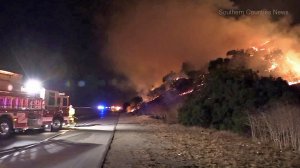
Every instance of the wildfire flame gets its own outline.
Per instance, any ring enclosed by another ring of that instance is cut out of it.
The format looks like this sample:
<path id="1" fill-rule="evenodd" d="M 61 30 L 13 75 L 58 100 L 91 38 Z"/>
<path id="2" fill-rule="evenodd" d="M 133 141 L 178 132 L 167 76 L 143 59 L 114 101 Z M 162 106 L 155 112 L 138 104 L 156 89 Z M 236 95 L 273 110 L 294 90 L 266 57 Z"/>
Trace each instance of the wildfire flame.
<path id="1" fill-rule="evenodd" d="M 299 61 L 291 59 L 290 57 L 287 57 L 287 61 L 291 66 L 291 67 L 296 73 L 300 75 L 300 66 Z"/>
<path id="2" fill-rule="evenodd" d="M 292 85 L 300 83 L 300 80 L 297 81 L 289 82 L 288 81 L 289 85 Z"/>
<path id="3" fill-rule="evenodd" d="M 192 93 L 194 90 L 195 89 L 190 89 L 192 90 L 189 90 L 178 95 L 182 96 Z"/>
<path id="4" fill-rule="evenodd" d="M 299 53 L 292 51 L 283 51 L 276 47 L 272 46 L 272 41 L 268 40 L 257 46 L 253 46 L 249 49 L 252 49 L 250 56 L 260 56 L 262 60 L 267 61 L 270 66 L 265 71 L 272 73 L 274 72 L 278 77 L 282 77 L 283 79 L 287 80 L 290 85 L 300 83 L 300 58 L 299 60 L 300 53 Z M 280 55 L 278 52 L 275 51 L 280 51 Z"/>
<path id="5" fill-rule="evenodd" d="M 275 62 L 272 62 L 272 64 L 270 68 L 268 70 L 269 72 L 275 70 L 278 66 L 279 65 Z"/>

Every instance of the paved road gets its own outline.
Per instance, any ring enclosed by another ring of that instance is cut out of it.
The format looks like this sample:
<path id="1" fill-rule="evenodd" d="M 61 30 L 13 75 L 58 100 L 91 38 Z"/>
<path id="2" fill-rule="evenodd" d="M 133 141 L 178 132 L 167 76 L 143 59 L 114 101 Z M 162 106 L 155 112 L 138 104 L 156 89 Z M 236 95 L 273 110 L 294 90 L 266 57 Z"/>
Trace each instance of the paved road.
<path id="1" fill-rule="evenodd" d="M 25 134 L 17 135 L 11 139 L 0 143 L 0 168 L 4 167 L 11 168 L 22 168 L 26 167 L 35 168 L 55 168 L 86 168 L 84 167 L 93 168 L 100 168 L 110 144 L 118 118 L 118 114 L 108 114 L 107 116 L 81 122 L 77 126 L 67 130 L 63 130 L 57 133 L 52 133 L 48 132 L 44 133 L 37 133 L 29 135 Z"/>

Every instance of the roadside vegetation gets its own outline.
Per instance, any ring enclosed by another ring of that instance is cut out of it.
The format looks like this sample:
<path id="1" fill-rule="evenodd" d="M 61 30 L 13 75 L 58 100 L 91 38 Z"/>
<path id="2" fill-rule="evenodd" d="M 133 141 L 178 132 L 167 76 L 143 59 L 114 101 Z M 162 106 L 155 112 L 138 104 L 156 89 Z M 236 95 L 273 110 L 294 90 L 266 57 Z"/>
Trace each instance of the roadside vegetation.
<path id="1" fill-rule="evenodd" d="M 239 66 L 232 66 L 231 60 L 220 58 L 209 63 L 208 72 L 205 76 L 203 88 L 192 93 L 185 101 L 183 105 L 179 110 L 179 122 L 185 125 L 198 125 L 204 127 L 209 127 L 222 130 L 231 130 L 242 134 L 251 135 L 256 140 L 267 142 L 272 142 L 281 149 L 286 148 L 292 148 L 296 150 L 300 150 L 299 146 L 300 114 L 298 105 L 299 101 L 299 97 L 295 90 L 289 86 L 287 82 L 280 78 L 268 77 L 260 77 L 256 71 Z"/>
<path id="2" fill-rule="evenodd" d="M 290 149 L 300 151 L 300 109 L 299 105 L 286 103 L 287 102 L 275 102 L 271 103 L 266 107 L 259 109 L 256 113 L 252 113 L 252 114 L 248 116 L 249 122 L 251 129 L 251 134 L 254 140 L 267 143 L 271 142 L 281 150 L 286 149 Z"/>
<path id="3" fill-rule="evenodd" d="M 290 149 L 300 151 L 300 124 L 299 89 L 289 85 L 288 82 L 279 77 L 275 77 L 274 73 L 276 69 L 270 70 L 271 65 L 267 59 L 254 68 L 249 67 L 248 63 L 261 61 L 241 50 L 242 51 L 229 51 L 226 58 L 220 58 L 210 61 L 206 68 L 199 70 L 187 63 L 183 63 L 180 72 L 176 73 L 172 71 L 162 78 L 162 85 L 149 91 L 147 96 L 149 100 L 145 104 L 140 97 L 133 98 L 128 104 L 131 108 L 135 109 L 137 114 L 147 114 L 164 120 L 169 123 L 173 123 L 178 122 L 187 126 L 198 126 L 222 130 L 229 130 L 243 135 L 250 136 L 256 141 L 270 143 L 270 142 L 281 149 Z"/>

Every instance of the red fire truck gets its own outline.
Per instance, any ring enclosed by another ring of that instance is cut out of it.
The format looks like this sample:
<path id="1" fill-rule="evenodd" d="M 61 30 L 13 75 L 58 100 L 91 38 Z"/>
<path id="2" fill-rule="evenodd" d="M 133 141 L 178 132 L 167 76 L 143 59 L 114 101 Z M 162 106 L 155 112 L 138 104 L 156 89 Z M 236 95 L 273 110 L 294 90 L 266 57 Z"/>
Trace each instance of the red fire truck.
<path id="1" fill-rule="evenodd" d="M 6 71 L 0 70 L 0 137 L 4 138 L 10 136 L 12 132 L 17 131 L 21 131 L 29 129 L 51 129 L 51 131 L 57 131 L 61 129 L 63 125 L 67 124 L 71 121 L 73 121 L 74 109 L 69 107 L 69 97 L 64 94 L 57 91 L 54 91 L 42 89 L 35 93 L 26 92 L 26 88 L 22 90 L 22 83 L 21 85 L 22 75 Z M 33 88 L 31 84 L 29 91 L 32 91 Z M 68 114 L 70 109 L 72 113 Z"/>
<path id="2" fill-rule="evenodd" d="M 25 93 L 18 92 L 0 91 L 0 137 L 3 138 L 9 137 L 13 131 L 19 131 L 29 129 L 39 129 L 43 128 L 43 122 L 42 118 L 43 114 L 43 99 L 36 96 L 29 95 Z"/>
<path id="3" fill-rule="evenodd" d="M 44 90 L 41 97 L 45 100 L 45 108 L 43 118 L 43 122 L 46 129 L 49 128 L 53 131 L 57 131 L 61 129 L 63 125 L 66 125 L 73 121 L 73 115 L 75 114 L 71 114 L 69 113 L 71 106 L 70 108 L 69 101 L 69 96 L 65 95 L 65 93 L 61 93 L 57 91 L 49 90 Z"/>

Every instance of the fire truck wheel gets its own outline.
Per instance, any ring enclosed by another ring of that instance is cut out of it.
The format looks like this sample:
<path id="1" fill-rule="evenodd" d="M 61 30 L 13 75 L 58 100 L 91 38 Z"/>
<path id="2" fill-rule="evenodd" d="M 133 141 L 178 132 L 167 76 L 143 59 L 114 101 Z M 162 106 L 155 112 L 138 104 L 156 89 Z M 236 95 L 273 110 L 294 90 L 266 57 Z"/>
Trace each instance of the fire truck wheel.
<path id="1" fill-rule="evenodd" d="M 54 119 L 53 120 L 53 124 L 52 122 L 51 130 L 52 132 L 56 132 L 60 130 L 62 127 L 62 123 L 63 123 L 61 119 L 60 118 L 56 118 Z"/>
<path id="2" fill-rule="evenodd" d="M 1 118 L 0 121 L 0 138 L 6 138 L 10 137 L 13 131 L 13 126 L 11 121 L 7 118 Z"/>

